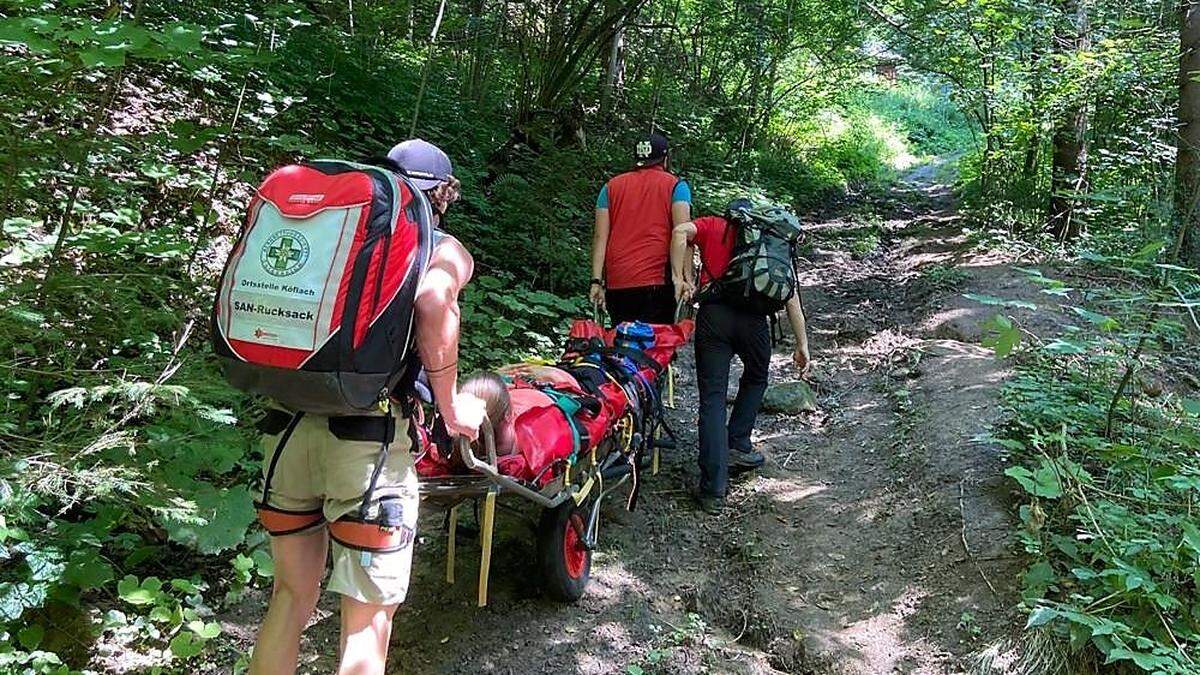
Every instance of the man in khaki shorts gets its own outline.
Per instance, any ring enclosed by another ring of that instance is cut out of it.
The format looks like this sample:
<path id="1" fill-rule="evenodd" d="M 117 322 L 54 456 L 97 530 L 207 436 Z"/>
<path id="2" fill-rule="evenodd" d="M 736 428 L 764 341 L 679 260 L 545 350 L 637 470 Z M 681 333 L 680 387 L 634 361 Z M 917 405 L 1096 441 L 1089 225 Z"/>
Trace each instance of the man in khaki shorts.
<path id="1" fill-rule="evenodd" d="M 397 412 L 347 421 L 311 415 L 285 419 L 264 435 L 264 483 L 260 514 L 271 533 L 275 572 L 273 595 L 256 642 L 249 670 L 252 675 L 292 674 L 296 670 L 300 637 L 318 601 L 332 539 L 332 568 L 327 589 L 341 595 L 341 633 L 339 675 L 384 674 L 392 617 L 408 590 L 419 499 L 417 477 L 410 452 L 413 435 L 410 421 Z M 437 231 L 432 259 L 415 298 L 416 344 L 436 402 L 449 433 L 476 439 L 484 414 L 484 403 L 476 397 L 457 392 L 457 363 L 460 317 L 458 294 L 473 275 L 473 259 L 457 239 Z M 396 146 L 389 154 L 396 168 L 427 194 L 438 222 L 459 195 L 459 181 L 452 176 L 450 160 L 441 150 L 423 140 L 409 140 Z"/>

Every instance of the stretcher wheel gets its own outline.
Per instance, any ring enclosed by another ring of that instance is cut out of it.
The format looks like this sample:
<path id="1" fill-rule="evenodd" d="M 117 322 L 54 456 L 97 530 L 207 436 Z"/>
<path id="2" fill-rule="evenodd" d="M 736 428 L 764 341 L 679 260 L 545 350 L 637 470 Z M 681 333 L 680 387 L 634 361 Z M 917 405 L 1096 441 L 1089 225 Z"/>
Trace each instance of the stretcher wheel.
<path id="1" fill-rule="evenodd" d="M 583 544 L 587 525 L 587 511 L 569 500 L 556 508 L 543 510 L 537 532 L 538 553 L 545 594 L 556 600 L 573 603 L 581 598 L 589 581 L 592 552 Z"/>

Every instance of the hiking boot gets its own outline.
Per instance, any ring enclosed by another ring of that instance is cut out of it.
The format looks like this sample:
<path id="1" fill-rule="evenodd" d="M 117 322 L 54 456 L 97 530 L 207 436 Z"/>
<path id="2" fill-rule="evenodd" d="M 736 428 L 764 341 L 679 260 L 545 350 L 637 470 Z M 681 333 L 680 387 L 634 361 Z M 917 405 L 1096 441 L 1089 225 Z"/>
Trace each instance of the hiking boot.
<path id="1" fill-rule="evenodd" d="M 692 496 L 700 510 L 709 515 L 718 515 L 725 509 L 725 498 L 696 492 Z"/>
<path id="2" fill-rule="evenodd" d="M 730 448 L 729 455 L 729 467 L 730 475 L 736 475 L 761 468 L 765 463 L 765 458 L 763 454 L 757 451 L 751 450 L 747 451 L 733 448 Z"/>

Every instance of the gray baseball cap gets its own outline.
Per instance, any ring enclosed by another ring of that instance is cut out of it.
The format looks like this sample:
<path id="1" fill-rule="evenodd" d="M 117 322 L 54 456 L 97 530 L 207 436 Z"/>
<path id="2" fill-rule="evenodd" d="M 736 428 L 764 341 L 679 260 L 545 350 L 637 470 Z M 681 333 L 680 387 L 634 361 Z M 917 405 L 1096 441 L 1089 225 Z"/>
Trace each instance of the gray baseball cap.
<path id="1" fill-rule="evenodd" d="M 388 157 L 399 165 L 403 172 L 420 190 L 431 190 L 447 180 L 451 176 L 453 169 L 449 157 L 438 147 L 422 139 L 410 139 L 397 144 L 388 152 Z"/>

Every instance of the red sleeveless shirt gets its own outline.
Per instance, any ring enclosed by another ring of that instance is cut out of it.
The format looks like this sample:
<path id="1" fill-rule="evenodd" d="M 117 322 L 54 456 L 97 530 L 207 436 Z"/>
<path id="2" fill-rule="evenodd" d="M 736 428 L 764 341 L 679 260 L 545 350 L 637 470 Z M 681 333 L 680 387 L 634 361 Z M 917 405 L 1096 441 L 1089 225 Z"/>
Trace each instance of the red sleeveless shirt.
<path id="1" fill-rule="evenodd" d="M 672 223 L 671 212 L 674 191 L 679 179 L 659 165 L 655 165 L 620 174 L 609 181 L 607 188 L 609 204 L 610 231 L 605 261 L 606 287 L 614 290 L 666 284 Z"/>

